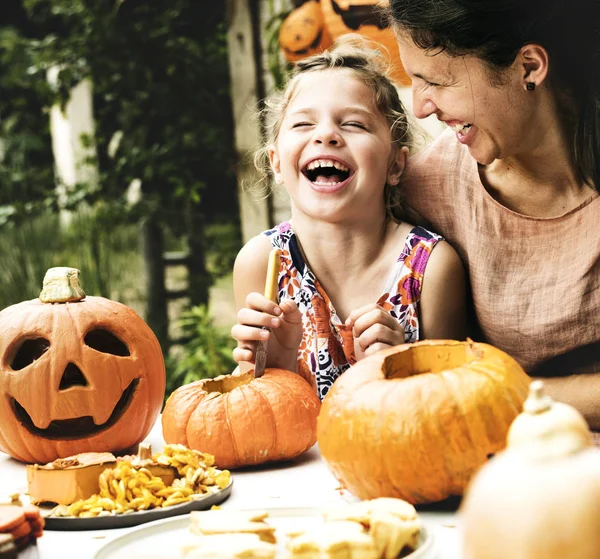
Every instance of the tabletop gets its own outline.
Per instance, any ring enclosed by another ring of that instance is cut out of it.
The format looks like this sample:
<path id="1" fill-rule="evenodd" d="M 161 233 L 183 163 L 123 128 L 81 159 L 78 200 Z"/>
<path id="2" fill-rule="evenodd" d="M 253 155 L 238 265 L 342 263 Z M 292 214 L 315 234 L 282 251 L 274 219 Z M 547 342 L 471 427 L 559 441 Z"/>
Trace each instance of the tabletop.
<path id="1" fill-rule="evenodd" d="M 235 509 L 268 509 L 286 507 L 312 507 L 329 506 L 357 500 L 349 492 L 340 490 L 340 484 L 329 471 L 316 446 L 300 457 L 289 463 L 250 468 L 232 472 L 234 483 L 231 496 L 220 506 Z M 46 530 L 37 543 L 37 559 L 91 559 L 99 549 L 112 539 L 138 527 L 105 530 L 72 532 Z M 457 525 L 457 514 L 446 507 L 429 506 L 418 511 L 424 523 L 434 534 L 438 559 L 460 559 L 459 531 Z M 0 496 L 26 490 L 26 476 L 25 465 L 0 452 Z M 165 445 L 159 420 L 145 441 L 152 444 L 153 452 L 160 452 Z M 36 558 L 35 550 L 30 550 L 22 559 Z"/>

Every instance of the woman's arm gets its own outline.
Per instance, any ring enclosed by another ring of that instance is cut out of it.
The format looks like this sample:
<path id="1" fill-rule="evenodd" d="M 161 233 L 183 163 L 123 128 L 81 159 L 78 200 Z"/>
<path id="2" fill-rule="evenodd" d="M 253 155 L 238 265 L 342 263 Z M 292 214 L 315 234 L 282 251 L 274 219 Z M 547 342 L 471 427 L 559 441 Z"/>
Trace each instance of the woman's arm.
<path id="1" fill-rule="evenodd" d="M 553 399 L 573 405 L 583 414 L 592 429 L 600 430 L 600 341 L 570 350 L 560 355 L 555 356 L 538 365 L 530 373 L 533 378 L 539 378 L 544 381 L 546 391 Z"/>
<path id="2" fill-rule="evenodd" d="M 600 373 L 592 374 L 575 374 L 568 376 L 549 378 L 534 377 L 544 381 L 545 392 L 555 400 L 569 404 L 573 406 L 581 412 L 587 421 L 591 429 L 596 430 L 600 430 Z"/>
<path id="3" fill-rule="evenodd" d="M 466 336 L 466 282 L 463 264 L 455 250 L 446 241 L 439 241 L 433 249 L 425 270 L 419 307 L 420 333 L 420 339 L 449 339 L 464 340 Z"/>

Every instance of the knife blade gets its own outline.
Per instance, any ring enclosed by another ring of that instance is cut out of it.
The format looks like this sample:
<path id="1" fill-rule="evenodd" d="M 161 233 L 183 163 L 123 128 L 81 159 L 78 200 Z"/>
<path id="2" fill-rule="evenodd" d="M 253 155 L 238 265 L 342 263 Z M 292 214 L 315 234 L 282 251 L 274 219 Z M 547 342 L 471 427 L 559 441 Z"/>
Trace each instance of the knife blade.
<path id="1" fill-rule="evenodd" d="M 278 279 L 280 256 L 281 251 L 275 248 L 270 251 L 268 263 L 267 272 L 265 283 L 264 296 L 268 299 L 276 303 L 278 302 Z M 266 364 L 268 339 L 264 341 L 259 341 L 256 350 L 255 359 L 254 378 L 260 378 L 264 373 Z M 264 330 L 271 331 L 268 327 L 263 327 Z"/>

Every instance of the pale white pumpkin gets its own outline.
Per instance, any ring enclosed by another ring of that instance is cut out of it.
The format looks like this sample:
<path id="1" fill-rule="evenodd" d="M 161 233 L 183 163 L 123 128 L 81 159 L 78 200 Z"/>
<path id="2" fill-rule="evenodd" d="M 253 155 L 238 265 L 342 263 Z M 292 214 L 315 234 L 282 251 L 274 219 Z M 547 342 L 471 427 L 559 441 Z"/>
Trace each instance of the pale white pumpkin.
<path id="1" fill-rule="evenodd" d="M 600 559 L 600 451 L 592 447 L 591 435 L 584 419 L 573 407 L 555 402 L 543 394 L 543 385 L 537 381 L 532 384 L 523 412 L 515 419 L 509 431 L 507 449 L 492 459 L 476 474 L 468 488 L 460 510 L 462 529 L 464 559 Z"/>

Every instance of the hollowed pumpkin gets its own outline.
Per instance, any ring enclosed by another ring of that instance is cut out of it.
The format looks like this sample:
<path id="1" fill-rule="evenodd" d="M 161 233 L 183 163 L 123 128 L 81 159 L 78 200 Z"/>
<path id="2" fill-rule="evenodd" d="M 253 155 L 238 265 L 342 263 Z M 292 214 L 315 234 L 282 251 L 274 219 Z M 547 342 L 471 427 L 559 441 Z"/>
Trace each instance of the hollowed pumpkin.
<path id="1" fill-rule="evenodd" d="M 492 346 L 479 343 L 435 340 L 402 345 L 382 351 L 359 362 L 337 379 L 323 402 L 318 421 L 318 440 L 321 453 L 333 474 L 350 492 L 362 499 L 396 497 L 414 504 L 439 501 L 454 495 L 461 495 L 475 471 L 495 453 L 504 448 L 509 426 L 521 409 L 530 379 L 514 359 Z"/>
<path id="2" fill-rule="evenodd" d="M 78 282 L 79 271 L 71 268 L 55 268 L 48 271 L 40 298 L 11 306 L 0 312 L 0 391 L 0 449 L 21 461 L 44 463 L 82 452 L 117 452 L 128 449 L 142 441 L 152 428 L 162 404 L 166 380 L 164 362 L 160 346 L 152 331 L 133 310 L 117 302 L 100 297 L 86 297 Z"/>
<path id="3" fill-rule="evenodd" d="M 279 369 L 267 369 L 261 378 L 254 378 L 253 371 L 197 381 L 183 386 L 174 391 L 167 401 L 162 415 L 163 437 L 168 444 L 183 444 L 187 447 L 212 454 L 218 467 L 227 469 L 295 458 L 311 448 L 316 443 L 316 425 L 320 404 L 319 398 L 307 382 L 295 373 Z"/>

